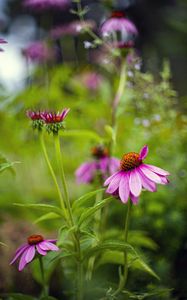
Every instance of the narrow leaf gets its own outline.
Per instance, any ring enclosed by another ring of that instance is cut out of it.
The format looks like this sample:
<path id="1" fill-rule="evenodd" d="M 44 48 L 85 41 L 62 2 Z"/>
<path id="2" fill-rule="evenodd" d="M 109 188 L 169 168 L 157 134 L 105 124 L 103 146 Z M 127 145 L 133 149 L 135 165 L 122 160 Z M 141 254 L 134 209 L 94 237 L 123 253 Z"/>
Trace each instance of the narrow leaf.
<path id="1" fill-rule="evenodd" d="M 104 189 L 100 189 L 87 193 L 79 198 L 73 202 L 72 209 L 74 210 L 79 207 L 81 206 L 85 206 L 83 205 L 86 204 L 88 199 L 92 198 L 94 196 L 98 193 L 102 191 L 104 191 Z"/>
<path id="2" fill-rule="evenodd" d="M 98 134 L 93 131 L 87 130 L 68 130 L 64 131 L 61 131 L 60 134 L 61 136 L 66 137 L 83 137 L 88 138 L 95 141 L 100 142 L 102 141 L 102 139 Z"/>
<path id="3" fill-rule="evenodd" d="M 42 210 L 48 212 L 53 212 L 61 216 L 63 216 L 63 213 L 61 209 L 55 206 L 46 204 L 26 204 L 18 203 L 14 203 L 14 205 L 23 207 L 27 208 L 31 208 L 39 210 Z"/>
<path id="4" fill-rule="evenodd" d="M 34 224 L 36 224 L 40 222 L 53 219 L 57 219 L 61 217 L 59 214 L 52 212 L 45 214 L 38 218 L 34 221 Z"/>
<path id="5" fill-rule="evenodd" d="M 94 213 L 102 208 L 108 204 L 112 201 L 113 197 L 108 197 L 110 198 L 107 198 L 103 200 L 97 204 L 93 207 L 89 208 L 84 212 L 82 213 L 78 222 L 78 227 L 82 225 L 82 223 L 89 219 L 93 214 L 94 216 Z"/>

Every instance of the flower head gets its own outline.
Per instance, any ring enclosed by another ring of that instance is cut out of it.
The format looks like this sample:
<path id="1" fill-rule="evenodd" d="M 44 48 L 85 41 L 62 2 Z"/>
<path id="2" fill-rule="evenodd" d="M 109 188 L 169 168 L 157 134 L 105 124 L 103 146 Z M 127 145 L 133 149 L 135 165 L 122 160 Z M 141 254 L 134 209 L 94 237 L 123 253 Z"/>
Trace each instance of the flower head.
<path id="1" fill-rule="evenodd" d="M 114 12 L 113 12 L 111 17 L 103 23 L 100 30 L 102 37 L 108 41 L 113 47 L 118 48 L 130 48 L 134 46 L 134 40 L 138 33 L 136 27 L 129 19 L 125 18 L 124 12 L 116 11 Z"/>
<path id="2" fill-rule="evenodd" d="M 155 166 L 143 163 L 143 161 L 146 157 L 148 153 L 148 146 L 144 146 L 139 153 L 132 152 L 124 154 L 120 162 L 120 169 L 106 180 L 104 184 L 105 186 L 109 185 L 106 192 L 110 194 L 117 195 L 123 203 L 127 203 L 129 196 L 133 203 L 133 204 L 137 204 L 142 190 L 142 188 L 151 192 L 156 192 L 156 184 L 161 184 L 165 185 L 169 182 L 166 176 L 170 175 L 169 172 Z"/>
<path id="3" fill-rule="evenodd" d="M 41 113 L 41 117 L 45 123 L 45 126 L 47 130 L 49 133 L 52 132 L 57 135 L 59 130 L 64 128 L 64 120 L 67 115 L 68 114 L 70 109 L 69 108 L 65 108 L 61 113 L 45 112 Z"/>
<path id="4" fill-rule="evenodd" d="M 0 44 L 6 44 L 7 43 L 4 39 L 0 38 Z M 1 47 L 0 49 L 0 52 L 4 51 Z"/>
<path id="5" fill-rule="evenodd" d="M 27 242 L 28 243 L 24 244 L 17 249 L 14 257 L 10 263 L 11 264 L 15 263 L 15 261 L 19 258 L 20 258 L 18 270 L 21 271 L 23 270 L 25 266 L 33 260 L 37 254 L 40 255 L 44 256 L 46 255 L 48 251 L 57 251 L 60 249 L 55 245 L 56 241 L 57 240 L 51 239 L 44 239 L 43 236 L 39 235 L 30 235 L 32 236 L 28 237 Z"/>
<path id="6" fill-rule="evenodd" d="M 26 112 L 27 117 L 31 119 L 32 123 L 33 130 L 34 129 L 42 130 L 44 123 L 43 118 L 42 120 L 42 115 L 43 113 L 39 111 L 32 111 L 30 110 Z"/>
<path id="7" fill-rule="evenodd" d="M 34 42 L 26 48 L 22 50 L 22 54 L 28 59 L 29 59 L 34 62 L 41 63 L 45 62 L 50 61 L 54 58 L 55 54 L 53 50 L 45 43 L 47 42 L 41 41 L 36 41 Z"/>
<path id="8" fill-rule="evenodd" d="M 87 184 L 93 182 L 95 178 L 96 179 L 97 175 L 101 175 L 102 179 L 105 180 L 108 174 L 110 175 L 114 173 L 119 167 L 119 160 L 114 157 L 110 157 L 109 154 L 108 149 L 103 147 L 104 146 L 98 146 L 93 148 L 92 149 L 91 153 L 92 151 L 93 160 L 89 162 L 86 162 L 80 165 L 80 166 L 76 171 L 75 173 L 76 177 L 78 183 L 83 183 Z"/>
<path id="9" fill-rule="evenodd" d="M 71 2 L 69 1 L 71 0 L 25 0 L 23 3 L 24 6 L 38 11 L 42 11 L 48 9 L 54 8 L 57 9 L 65 9 L 69 7 Z"/>

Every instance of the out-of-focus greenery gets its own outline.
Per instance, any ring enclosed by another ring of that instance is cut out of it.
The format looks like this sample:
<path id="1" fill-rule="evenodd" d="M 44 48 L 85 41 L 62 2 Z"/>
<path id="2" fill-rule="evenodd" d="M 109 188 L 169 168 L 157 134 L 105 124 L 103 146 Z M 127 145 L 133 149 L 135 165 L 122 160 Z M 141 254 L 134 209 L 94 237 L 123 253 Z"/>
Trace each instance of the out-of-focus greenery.
<path id="1" fill-rule="evenodd" d="M 148 144 L 150 153 L 145 162 L 162 167 L 171 173 L 169 186 L 159 186 L 156 193 L 143 192 L 139 204 L 133 208 L 129 243 L 136 246 L 144 259 L 153 269 L 160 278 L 160 283 L 154 276 L 150 278 L 151 269 L 139 261 L 134 260 L 129 252 L 129 260 L 136 272 L 130 271 L 128 283 L 128 289 L 142 293 L 138 296 L 129 294 L 124 295 L 125 299 L 180 299 L 187 293 L 186 286 L 183 280 L 186 270 L 182 265 L 181 253 L 185 253 L 186 219 L 186 210 L 187 160 L 185 148 L 186 144 L 187 120 L 179 109 L 179 99 L 170 84 L 170 73 L 169 66 L 166 61 L 158 79 L 149 73 L 142 73 L 135 69 L 128 70 L 126 87 L 117 112 L 118 125 L 113 155 L 121 159 L 123 153 L 133 151 L 138 152 L 143 145 Z M 96 91 L 89 90 L 82 81 L 82 76 L 88 69 L 76 69 L 72 66 L 64 65 L 50 68 L 46 74 L 41 66 L 30 79 L 30 86 L 10 102 L 3 98 L 1 105 L 0 117 L 1 125 L 1 152 L 11 161 L 17 161 L 22 162 L 13 166 L 16 173 L 16 177 L 7 171 L 0 175 L 0 184 L 1 196 L 0 205 L 1 209 L 0 218 L 1 224 L 6 224 L 7 220 L 35 222 L 39 231 L 53 232 L 57 235 L 56 229 L 61 226 L 61 222 L 51 211 L 49 219 L 40 219 L 43 212 L 30 207 L 15 206 L 14 203 L 27 204 L 58 204 L 57 196 L 41 151 L 37 132 L 33 132 L 25 113 L 27 109 L 60 110 L 65 107 L 70 107 L 71 111 L 66 119 L 66 130 L 61 133 L 62 147 L 64 155 L 65 169 L 72 202 L 85 193 L 94 190 L 94 185 L 87 186 L 76 184 L 74 173 L 77 167 L 83 162 L 91 159 L 90 148 L 97 144 L 110 142 L 112 133 L 111 122 L 111 105 L 118 82 L 118 76 L 113 76 L 109 69 L 92 67 L 89 71 L 97 71 L 102 77 L 102 82 Z M 96 299 L 101 297 L 104 289 L 114 282 L 118 282 L 118 268 L 121 263 L 121 253 L 116 249 L 110 249 L 97 257 L 96 272 L 91 286 L 87 285 L 89 299 Z M 108 215 L 106 237 L 114 240 L 122 235 L 126 206 L 114 199 L 108 206 Z M 66 290 L 69 284 L 66 280 L 71 277 L 74 270 L 70 259 L 64 249 L 60 262 L 68 272 L 63 277 L 63 285 Z M 52 136 L 46 134 L 48 153 L 57 171 L 58 169 L 55 158 Z M 36 262 L 32 267 L 35 280 L 39 282 Z M 59 280 L 62 269 L 57 268 L 56 274 L 57 278 L 56 285 L 61 287 Z M 88 237 L 85 241 L 85 245 L 91 243 L 95 237 Z M 49 264 L 49 275 L 53 273 L 54 264 Z M 139 269 L 147 271 L 142 275 Z M 57 291 L 54 296 L 60 297 Z M 7 243 L 1 236 L 1 241 Z"/>

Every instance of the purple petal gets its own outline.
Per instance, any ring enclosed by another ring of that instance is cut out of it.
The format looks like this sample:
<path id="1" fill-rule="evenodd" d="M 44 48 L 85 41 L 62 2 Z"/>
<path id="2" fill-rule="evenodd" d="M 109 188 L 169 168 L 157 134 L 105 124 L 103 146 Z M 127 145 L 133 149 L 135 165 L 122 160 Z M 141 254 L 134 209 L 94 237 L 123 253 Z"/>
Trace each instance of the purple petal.
<path id="1" fill-rule="evenodd" d="M 123 175 L 120 173 L 121 174 L 116 174 L 118 175 L 114 177 L 111 181 L 106 191 L 107 193 L 111 194 L 115 192 L 119 187 L 119 184 L 121 179 Z"/>
<path id="2" fill-rule="evenodd" d="M 108 177 L 104 183 L 104 186 L 109 185 L 107 184 L 111 184 L 110 183 L 115 177 L 116 176 L 117 176 L 123 172 L 121 171 L 119 171 L 115 173 L 109 177 Z"/>
<path id="3" fill-rule="evenodd" d="M 148 154 L 148 147 L 146 144 L 140 151 L 140 159 L 143 160 L 145 159 Z"/>
<path id="4" fill-rule="evenodd" d="M 139 198 L 134 196 L 133 194 L 130 194 L 130 197 L 134 205 L 137 205 L 138 204 Z"/>
<path id="5" fill-rule="evenodd" d="M 46 241 L 43 241 L 39 243 L 40 248 L 43 250 L 47 250 L 58 251 L 59 249 L 57 246 L 50 242 Z"/>
<path id="6" fill-rule="evenodd" d="M 136 197 L 138 197 L 140 195 L 142 187 L 141 179 L 139 174 L 137 170 L 136 169 L 130 172 L 130 174 L 129 185 L 131 193 Z"/>
<path id="7" fill-rule="evenodd" d="M 61 114 L 62 120 L 66 117 L 70 110 L 70 108 L 65 108 L 62 112 Z"/>
<path id="8" fill-rule="evenodd" d="M 119 186 L 119 195 L 122 202 L 125 203 L 128 201 L 129 193 L 130 193 L 129 184 L 129 174 L 127 173 L 125 174 L 121 177 L 121 178 Z"/>
<path id="9" fill-rule="evenodd" d="M 120 160 L 114 157 L 110 157 L 112 158 L 109 158 L 109 170 L 110 174 L 112 174 L 118 170 L 119 170 L 120 164 Z"/>
<path id="10" fill-rule="evenodd" d="M 167 177 L 163 176 L 160 176 L 161 180 L 161 184 L 165 185 L 169 183 L 169 179 L 168 181 Z"/>
<path id="11" fill-rule="evenodd" d="M 145 166 L 149 169 L 155 173 L 160 174 L 158 175 L 167 176 L 171 174 L 168 172 L 167 171 L 155 166 L 147 164 L 142 164 Z"/>
<path id="12" fill-rule="evenodd" d="M 29 246 L 28 244 L 24 245 L 21 246 L 17 249 L 14 257 L 10 263 L 10 265 L 14 263 L 19 257 Z"/>
<path id="13" fill-rule="evenodd" d="M 159 184 L 161 183 L 161 179 L 160 176 L 153 172 L 145 166 L 143 165 L 141 165 L 137 168 L 140 169 L 142 171 L 147 178 L 156 183 L 160 183 Z"/>
<path id="14" fill-rule="evenodd" d="M 39 243 L 37 246 L 36 244 L 36 248 L 38 252 L 38 253 L 44 256 L 48 253 L 47 252 L 41 249 Z"/>
<path id="15" fill-rule="evenodd" d="M 35 245 L 31 245 L 33 246 L 29 246 L 28 250 L 27 248 L 25 259 L 26 263 L 27 263 L 31 262 L 34 257 L 35 253 Z"/>
<path id="16" fill-rule="evenodd" d="M 96 169 L 96 163 L 94 162 L 88 162 L 90 163 L 85 163 L 80 166 L 77 170 L 75 174 L 77 179 L 77 182 L 80 183 L 88 183 L 93 180 L 94 173 Z"/>
<path id="17" fill-rule="evenodd" d="M 25 259 L 27 252 L 26 250 L 22 255 L 20 260 L 18 270 L 21 271 L 22 271 L 27 263 Z"/>
<path id="18" fill-rule="evenodd" d="M 137 170 L 139 173 L 141 180 L 143 188 L 151 192 L 155 192 L 156 190 L 156 184 L 152 181 L 147 178 L 141 170 Z"/>

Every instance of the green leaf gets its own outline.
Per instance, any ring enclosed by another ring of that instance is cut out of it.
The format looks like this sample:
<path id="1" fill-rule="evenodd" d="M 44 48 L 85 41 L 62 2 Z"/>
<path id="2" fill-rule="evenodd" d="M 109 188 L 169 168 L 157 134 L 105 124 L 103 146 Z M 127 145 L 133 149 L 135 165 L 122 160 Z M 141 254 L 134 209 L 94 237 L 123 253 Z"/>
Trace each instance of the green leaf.
<path id="1" fill-rule="evenodd" d="M 0 173 L 6 170 L 7 169 L 13 173 L 11 174 L 15 174 L 15 172 L 13 168 L 13 165 L 17 163 L 21 163 L 19 162 L 9 162 L 1 153 L 0 156 Z"/>
<path id="2" fill-rule="evenodd" d="M 71 251 L 65 252 L 63 249 L 62 252 L 57 254 L 56 256 L 51 259 L 51 262 L 62 259 L 69 257 L 75 257 L 76 256 L 76 252 L 69 252 Z"/>
<path id="3" fill-rule="evenodd" d="M 61 217 L 59 214 L 52 212 L 45 214 L 38 218 L 34 221 L 34 224 L 36 224 L 40 222 L 53 219 L 57 219 Z"/>
<path id="4" fill-rule="evenodd" d="M 160 280 L 159 276 L 155 273 L 152 269 L 141 257 L 137 257 L 136 259 L 135 257 L 133 264 L 132 262 L 131 267 L 137 269 L 142 270 L 148 273 L 152 276 L 156 278 L 158 280 Z"/>
<path id="5" fill-rule="evenodd" d="M 112 201 L 113 197 L 108 197 L 110 198 L 107 198 L 103 200 L 97 204 L 93 207 L 89 208 L 84 212 L 81 215 L 78 222 L 78 226 L 79 228 L 82 224 L 84 222 L 90 218 L 94 213 L 102 208 L 108 204 Z"/>
<path id="6" fill-rule="evenodd" d="M 51 296 L 45 296 L 39 299 L 42 300 L 56 300 L 58 299 Z"/>
<path id="7" fill-rule="evenodd" d="M 67 130 L 65 131 L 60 131 L 59 134 L 64 137 L 85 137 L 95 141 L 99 143 L 103 142 L 102 141 L 102 138 L 96 133 L 94 131 L 88 130 Z"/>
<path id="8" fill-rule="evenodd" d="M 87 251 L 84 256 L 84 259 L 88 258 L 94 255 L 98 252 L 100 252 L 108 250 L 122 251 L 122 252 L 126 251 L 130 251 L 137 255 L 137 254 L 134 248 L 129 244 L 122 241 L 117 241 L 109 240 L 111 241 L 106 241 L 98 243 L 98 244 Z"/>
<path id="9" fill-rule="evenodd" d="M 38 210 L 42 210 L 48 212 L 52 212 L 58 214 L 59 216 L 63 216 L 63 213 L 61 209 L 55 206 L 46 204 L 26 204 L 18 203 L 14 203 L 14 205 L 23 207 L 28 208 L 32 208 Z"/>
<path id="10" fill-rule="evenodd" d="M 0 245 L 3 246 L 7 247 L 7 245 L 2 242 L 0 242 Z"/>
<path id="11" fill-rule="evenodd" d="M 76 210 L 74 209 L 81 207 L 79 206 L 84 206 L 84 204 L 86 204 L 88 199 L 92 198 L 94 196 L 98 193 L 102 191 L 104 191 L 104 189 L 99 189 L 94 191 L 93 191 L 86 194 L 82 196 L 73 202 L 72 207 L 73 210 Z"/>

